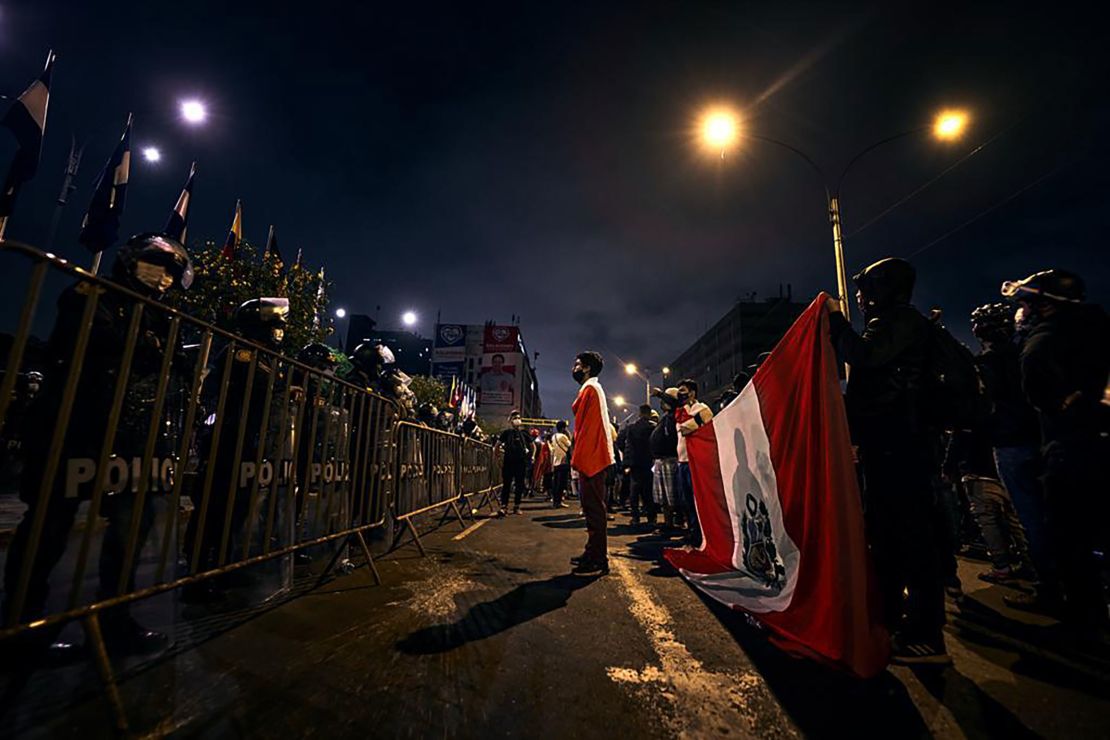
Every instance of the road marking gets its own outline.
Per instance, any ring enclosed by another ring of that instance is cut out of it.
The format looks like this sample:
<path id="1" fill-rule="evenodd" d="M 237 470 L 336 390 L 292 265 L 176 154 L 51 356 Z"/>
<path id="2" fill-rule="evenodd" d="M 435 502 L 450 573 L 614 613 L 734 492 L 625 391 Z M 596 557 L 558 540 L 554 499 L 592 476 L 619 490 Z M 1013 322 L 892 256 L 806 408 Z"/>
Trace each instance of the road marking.
<path id="1" fill-rule="evenodd" d="M 490 519 L 483 519 L 468 527 L 463 531 L 451 538 L 456 541 L 463 539 L 476 530 L 490 521 Z"/>
<path id="2" fill-rule="evenodd" d="M 909 667 L 892 665 L 887 668 L 905 687 L 907 694 L 914 705 L 932 737 L 962 739 L 967 737 L 952 712 L 925 687 Z"/>
<path id="3" fill-rule="evenodd" d="M 609 667 L 606 673 L 616 682 L 644 689 L 649 706 L 659 709 L 659 698 L 664 697 L 671 706 L 661 719 L 675 737 L 702 737 L 725 734 L 744 737 L 797 736 L 797 732 L 782 712 L 762 677 L 756 671 L 746 670 L 724 673 L 708 670 L 674 635 L 672 618 L 667 609 L 655 600 L 632 566 L 622 558 L 614 557 L 609 561 L 631 603 L 630 611 L 647 635 L 660 664 L 641 668 Z"/>

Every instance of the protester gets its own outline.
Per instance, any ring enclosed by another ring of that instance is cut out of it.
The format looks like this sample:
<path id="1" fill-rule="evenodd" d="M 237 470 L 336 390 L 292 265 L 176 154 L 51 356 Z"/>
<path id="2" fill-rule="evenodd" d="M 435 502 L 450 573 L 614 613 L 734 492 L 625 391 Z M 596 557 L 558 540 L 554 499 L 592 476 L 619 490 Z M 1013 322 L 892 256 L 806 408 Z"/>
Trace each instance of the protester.
<path id="1" fill-rule="evenodd" d="M 577 355 L 572 371 L 573 378 L 580 384 L 580 390 L 572 406 L 575 417 L 575 438 L 571 464 L 580 474 L 580 498 L 586 521 L 588 536 L 583 555 L 571 559 L 576 574 L 586 575 L 607 574 L 609 570 L 607 552 L 605 490 L 606 476 L 615 465 L 614 440 L 605 393 L 597 378 L 603 368 L 603 358 L 596 352 L 586 351 Z"/>
<path id="2" fill-rule="evenodd" d="M 693 433 L 712 419 L 713 413 L 707 405 L 698 401 L 698 383 L 692 379 L 684 379 L 678 383 L 678 405 L 675 411 L 675 422 L 678 433 L 677 446 L 677 499 L 684 512 L 687 523 L 687 540 L 689 545 L 695 548 L 700 547 L 702 542 L 700 527 L 698 521 L 685 437 Z"/>
<path id="3" fill-rule="evenodd" d="M 730 404 L 740 393 L 750 380 L 750 376 L 747 372 L 739 371 L 734 376 L 730 385 L 721 395 L 718 402 L 718 413 Z"/>
<path id="4" fill-rule="evenodd" d="M 567 425 L 566 421 L 561 420 L 556 423 L 555 432 L 550 442 L 553 471 L 552 496 L 552 502 L 553 508 L 569 508 L 563 500 L 568 488 L 570 480 L 570 458 L 571 440 L 566 433 Z"/>
<path id="5" fill-rule="evenodd" d="M 662 416 L 652 431 L 650 440 L 653 463 L 653 498 L 657 508 L 662 510 L 662 522 L 659 534 L 671 535 L 675 530 L 676 500 L 677 453 L 678 437 L 675 421 L 675 411 L 678 405 L 678 389 L 672 387 L 665 390 L 655 389 L 653 394 L 660 399 Z"/>
<path id="6" fill-rule="evenodd" d="M 506 514 L 511 488 L 514 493 L 513 514 L 520 514 L 520 504 L 525 491 L 525 480 L 532 455 L 533 446 L 529 433 L 522 428 L 521 412 L 513 409 L 508 418 L 510 426 L 499 434 L 497 445 L 503 452 L 502 478 L 503 482 L 498 518 L 503 518 Z"/>
<path id="7" fill-rule="evenodd" d="M 935 529 L 932 479 L 939 466 L 933 455 L 933 434 L 922 417 L 923 391 L 931 329 L 927 320 L 910 303 L 915 280 L 915 269 L 903 259 L 886 258 L 871 265 L 853 278 L 857 288 L 857 300 L 866 322 L 863 334 L 857 334 L 843 315 L 836 300 L 828 299 L 830 334 L 841 358 L 851 366 L 845 395 L 850 428 L 862 467 L 867 534 L 877 572 L 887 625 L 893 637 L 893 661 L 903 663 L 950 663 L 942 633 L 945 616 L 937 537 Z"/>
<path id="8" fill-rule="evenodd" d="M 1043 476 L 1047 537 L 1056 564 L 1062 597 L 1061 617 L 1085 634 L 1105 633 L 1108 617 L 1099 571 L 1094 552 L 1107 509 L 1106 493 L 1110 488 L 1107 438 L 1102 434 L 1106 411 L 1100 404 L 1110 375 L 1110 319 L 1100 306 L 1085 303 L 1085 286 L 1080 276 L 1061 270 L 1045 270 L 1018 281 L 1008 281 L 1002 285 L 1002 294 L 1019 304 L 1030 326 L 1020 356 L 1022 385 L 1029 402 L 1038 411 L 1043 443 Z"/>
<path id="9" fill-rule="evenodd" d="M 652 478 L 653 458 L 651 448 L 651 438 L 656 424 L 651 419 L 653 410 L 649 404 L 642 404 L 639 409 L 639 419 L 626 428 L 623 463 L 626 476 L 630 479 L 631 525 L 638 526 L 641 522 L 641 513 L 645 516 L 649 525 L 654 527 L 658 521 L 652 493 Z"/>
<path id="10" fill-rule="evenodd" d="M 549 483 L 552 465 L 551 451 L 544 435 L 538 435 L 535 441 L 535 452 L 532 479 L 533 490 L 538 494 L 549 492 L 544 482 Z"/>

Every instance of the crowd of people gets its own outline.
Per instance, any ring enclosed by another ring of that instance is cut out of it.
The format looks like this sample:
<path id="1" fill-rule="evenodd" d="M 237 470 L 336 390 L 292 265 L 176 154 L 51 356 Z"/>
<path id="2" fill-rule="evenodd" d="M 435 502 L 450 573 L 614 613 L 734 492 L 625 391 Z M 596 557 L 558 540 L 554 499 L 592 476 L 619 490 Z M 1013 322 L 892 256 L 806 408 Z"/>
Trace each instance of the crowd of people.
<path id="1" fill-rule="evenodd" d="M 867 536 L 896 663 L 949 663 L 943 636 L 946 597 L 963 598 L 956 555 L 982 550 L 992 566 L 978 578 L 1010 589 L 1004 601 L 1013 608 L 1056 617 L 1078 638 L 1106 643 L 1108 618 L 1103 556 L 1108 540 L 1107 496 L 1110 490 L 1110 398 L 1110 319 L 1101 307 L 1087 302 L 1082 278 L 1062 270 L 1047 270 L 1002 285 L 1000 298 L 973 311 L 969 325 L 980 346 L 976 353 L 952 338 L 938 309 L 924 314 L 911 305 L 916 273 L 907 261 L 888 257 L 853 276 L 865 328 L 854 330 L 835 299 L 828 300 L 829 336 L 846 369 L 845 401 L 863 500 Z M 568 495 L 579 497 L 589 534 L 584 553 L 572 561 L 578 574 L 607 574 L 606 522 L 625 509 L 633 527 L 680 539 L 684 546 L 698 548 L 701 540 L 685 438 L 713 419 L 713 409 L 699 397 L 698 383 L 690 378 L 652 393 L 660 406 L 642 405 L 636 419 L 620 427 L 610 414 L 598 378 L 604 365 L 600 354 L 585 351 L 576 358 L 573 373 L 581 388 L 575 403 L 575 434 L 568 438 L 565 425 L 532 441 L 516 413 L 497 443 L 506 450 L 501 516 L 515 489 L 514 514 L 526 492 L 544 493 L 555 507 Z M 548 458 L 572 465 L 569 474 L 530 477 L 529 466 Z M 750 378 L 741 372 L 716 402 L 718 410 L 735 400 Z"/>

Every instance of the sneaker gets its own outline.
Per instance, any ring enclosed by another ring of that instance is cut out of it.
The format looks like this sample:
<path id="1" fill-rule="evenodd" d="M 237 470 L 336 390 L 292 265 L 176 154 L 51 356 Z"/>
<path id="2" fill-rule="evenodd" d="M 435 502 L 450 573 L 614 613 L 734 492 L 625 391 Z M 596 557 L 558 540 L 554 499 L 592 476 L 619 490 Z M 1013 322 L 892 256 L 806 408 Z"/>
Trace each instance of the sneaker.
<path id="1" fill-rule="evenodd" d="M 1012 583 L 1016 579 L 1016 575 L 1011 567 L 1008 566 L 1003 568 L 994 568 L 978 575 L 978 579 L 985 582 L 994 584 L 1005 585 Z"/>
<path id="2" fill-rule="evenodd" d="M 576 566 L 578 565 L 586 559 L 584 555 L 581 555 L 570 558 L 570 564 Z"/>
<path id="3" fill-rule="evenodd" d="M 514 508 L 512 512 L 513 515 L 521 515 L 522 513 L 519 507 L 514 507 Z"/>
<path id="4" fill-rule="evenodd" d="M 560 503 L 558 506 L 558 508 L 570 508 L 568 504 L 564 503 Z"/>
<path id="5" fill-rule="evenodd" d="M 139 655 L 155 653 L 165 649 L 169 646 L 169 638 L 163 633 L 145 628 L 128 615 L 105 620 L 103 632 L 104 640 L 113 651 L 129 655 Z"/>
<path id="6" fill-rule="evenodd" d="M 609 571 L 608 561 L 604 561 L 600 562 L 596 561 L 582 559 L 571 572 L 576 575 L 607 575 Z"/>
<path id="7" fill-rule="evenodd" d="M 1027 593 L 1017 594 L 1013 596 L 1004 596 L 1003 601 L 1007 606 L 1016 610 L 1028 612 L 1050 617 L 1059 618 L 1062 612 L 1063 605 L 1060 600 L 1044 596 L 1035 592 L 1031 594 Z"/>
<path id="8" fill-rule="evenodd" d="M 504 508 L 500 508 L 502 509 L 499 509 L 496 515 L 495 514 L 496 518 L 500 519 L 505 517 L 506 515 L 506 511 Z"/>
<path id="9" fill-rule="evenodd" d="M 922 641 L 903 643 L 895 642 L 892 649 L 891 662 L 900 665 L 916 665 L 920 664 L 939 665 L 948 665 L 952 664 L 952 658 L 947 652 L 942 638 L 935 641 Z"/>
<path id="10" fill-rule="evenodd" d="M 961 582 L 956 576 L 945 581 L 944 590 L 947 596 L 955 600 L 961 599 L 964 595 Z"/>

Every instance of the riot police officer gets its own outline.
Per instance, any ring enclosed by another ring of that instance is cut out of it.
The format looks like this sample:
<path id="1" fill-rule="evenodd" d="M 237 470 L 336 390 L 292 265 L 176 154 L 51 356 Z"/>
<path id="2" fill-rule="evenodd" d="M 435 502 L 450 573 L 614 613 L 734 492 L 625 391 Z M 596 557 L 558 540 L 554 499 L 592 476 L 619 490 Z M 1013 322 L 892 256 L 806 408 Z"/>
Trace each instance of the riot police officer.
<path id="1" fill-rule="evenodd" d="M 131 294 L 82 280 L 67 288 L 58 299 L 58 315 L 48 343 L 48 363 L 41 391 L 27 414 L 24 432 L 25 467 L 21 482 L 21 497 L 29 507 L 13 538 L 5 568 L 5 612 L 11 611 L 25 562 L 32 561 L 20 622 L 43 614 L 49 590 L 49 576 L 63 555 L 80 501 L 91 498 L 105 425 L 111 410 L 133 311 L 141 301 Z M 149 495 L 139 508 L 136 493 L 139 482 L 126 473 L 139 469 L 151 424 L 157 431 L 155 457 L 164 457 L 169 451 L 163 424 L 151 417 L 164 354 L 180 348 L 167 346 L 169 316 L 148 304 L 143 307 L 112 451 L 124 464 L 124 479 L 103 496 L 99 513 L 107 519 L 100 552 L 98 598 L 105 599 L 132 588 L 141 550 L 154 519 Z M 172 238 L 157 234 L 143 234 L 132 237 L 116 254 L 109 279 L 150 301 L 161 302 L 171 291 L 187 289 L 192 281 L 192 266 L 185 247 Z M 97 303 L 52 487 L 40 493 L 47 468 L 51 440 L 61 412 L 64 389 L 74 361 L 74 348 L 81 333 L 84 308 L 94 290 Z M 112 648 L 128 652 L 148 652 L 165 646 L 166 636 L 146 629 L 133 620 L 125 606 L 104 613 L 103 633 Z M 127 557 L 127 539 L 133 517 L 138 517 L 137 541 L 133 543 L 128 573 L 122 573 Z M 39 543 L 31 542 L 31 528 L 41 506 L 46 508 Z M 176 361 L 170 367 L 176 378 L 190 369 Z M 158 489 L 158 479 L 153 476 L 147 491 Z"/>
<path id="2" fill-rule="evenodd" d="M 1096 632 L 1107 628 L 1107 611 L 1094 552 L 1101 533 L 1098 528 L 1105 519 L 1106 493 L 1110 486 L 1110 468 L 1106 465 L 1107 443 L 1102 431 L 1106 409 L 1101 403 L 1110 373 L 1110 318 L 1100 306 L 1085 303 L 1084 281 L 1073 273 L 1055 269 L 1038 272 L 1021 280 L 1002 283 L 1002 295 L 1018 303 L 1030 327 L 1020 353 L 1022 388 L 1039 417 L 1042 438 L 1043 476 L 1047 537 L 1054 560 L 1063 597 L 1062 617 L 1081 630 Z"/>
<path id="3" fill-rule="evenodd" d="M 225 398 L 222 416 L 211 416 L 200 433 L 200 457 L 205 467 L 197 477 L 201 489 L 194 492 L 194 511 L 187 527 L 185 557 L 191 562 L 197 553 L 195 573 L 201 573 L 236 560 L 235 544 L 250 511 L 253 478 L 247 473 L 264 443 L 264 452 L 281 447 L 283 431 L 271 429 L 281 415 L 276 406 L 265 429 L 266 395 L 270 376 L 280 372 L 278 352 L 282 348 L 289 309 L 288 298 L 261 297 L 246 301 L 236 309 L 233 320 L 235 333 L 251 343 L 231 342 L 217 354 L 212 372 L 208 373 L 204 395 L 206 409 L 217 410 L 221 395 Z M 222 598 L 222 588 L 211 579 L 185 586 L 182 597 L 189 603 L 204 603 Z M 220 387 L 229 352 L 231 367 L 226 390 Z M 211 485 L 206 496 L 203 490 L 203 481 L 211 474 Z M 237 468 L 235 456 L 241 434 L 242 440 Z M 282 397 L 275 377 L 274 398 Z"/>

